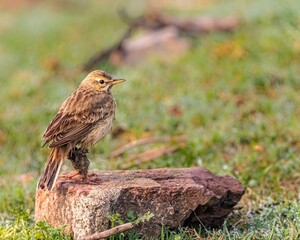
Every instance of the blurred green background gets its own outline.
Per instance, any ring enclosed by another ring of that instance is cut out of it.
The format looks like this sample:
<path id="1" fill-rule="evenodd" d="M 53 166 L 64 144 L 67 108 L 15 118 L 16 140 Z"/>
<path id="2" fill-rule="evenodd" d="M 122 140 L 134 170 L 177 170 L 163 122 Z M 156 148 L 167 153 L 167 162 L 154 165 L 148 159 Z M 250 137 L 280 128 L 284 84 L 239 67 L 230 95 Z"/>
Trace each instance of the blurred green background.
<path id="1" fill-rule="evenodd" d="M 219 17 L 236 16 L 241 20 L 238 28 L 232 33 L 214 32 L 210 34 L 192 37 L 192 48 L 179 57 L 166 59 L 155 57 L 143 59 L 137 64 L 114 67 L 109 62 L 98 65 L 97 69 L 106 70 L 116 77 L 126 78 L 127 82 L 114 88 L 113 92 L 118 105 L 114 129 L 122 129 L 122 134 L 108 136 L 94 147 L 89 156 L 92 162 L 90 168 L 109 169 L 118 169 L 121 163 L 127 162 L 126 156 L 113 161 L 109 159 L 111 151 L 130 141 L 145 137 L 186 135 L 188 139 L 185 147 L 171 154 L 131 168 L 185 167 L 202 166 L 217 174 L 234 176 L 248 188 L 240 204 L 242 209 L 234 213 L 221 229 L 195 229 L 202 237 L 228 239 L 295 239 L 299 238 L 300 212 L 300 163 L 299 159 L 300 115 L 300 0 L 265 0 L 223 1 L 219 0 L 171 1 L 38 1 L 31 0 L 20 1 L 13 0 L 0 2 L 0 208 L 0 235 L 4 239 L 29 239 L 37 233 L 32 220 L 33 215 L 35 187 L 49 152 L 47 148 L 41 149 L 41 136 L 63 101 L 74 91 L 87 73 L 79 69 L 95 53 L 110 46 L 119 40 L 129 26 L 119 15 L 119 9 L 125 9 L 131 17 L 136 17 L 152 10 L 179 17 L 190 17 L 204 15 Z M 195 236 L 188 227 L 176 232 L 162 233 L 170 239 L 190 239 Z M 50 228 L 49 239 L 55 238 L 54 229 Z M 71 169 L 67 162 L 65 169 Z M 58 238 L 68 238 L 64 234 Z"/>

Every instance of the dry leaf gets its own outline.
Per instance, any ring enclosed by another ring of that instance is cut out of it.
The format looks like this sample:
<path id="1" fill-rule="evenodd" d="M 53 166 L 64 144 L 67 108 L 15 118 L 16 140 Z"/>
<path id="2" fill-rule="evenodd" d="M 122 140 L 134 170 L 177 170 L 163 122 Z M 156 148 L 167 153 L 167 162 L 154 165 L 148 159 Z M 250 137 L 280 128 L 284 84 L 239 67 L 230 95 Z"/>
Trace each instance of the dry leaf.
<path id="1" fill-rule="evenodd" d="M 183 115 L 183 111 L 180 107 L 176 106 L 171 107 L 168 111 L 169 113 L 169 114 L 175 117 L 179 117 Z"/>
<path id="2" fill-rule="evenodd" d="M 255 151 L 262 152 L 266 149 L 261 145 L 256 144 L 256 145 L 253 146 L 253 148 Z"/>
<path id="3" fill-rule="evenodd" d="M 233 41 L 229 41 L 222 43 L 217 46 L 214 51 L 214 54 L 218 57 L 230 57 L 234 59 L 238 59 L 242 58 L 245 54 L 245 50 L 237 42 Z"/>
<path id="4" fill-rule="evenodd" d="M 44 59 L 42 64 L 44 68 L 50 71 L 55 71 L 59 70 L 61 66 L 59 60 L 57 58 L 51 57 L 47 57 L 49 58 Z"/>

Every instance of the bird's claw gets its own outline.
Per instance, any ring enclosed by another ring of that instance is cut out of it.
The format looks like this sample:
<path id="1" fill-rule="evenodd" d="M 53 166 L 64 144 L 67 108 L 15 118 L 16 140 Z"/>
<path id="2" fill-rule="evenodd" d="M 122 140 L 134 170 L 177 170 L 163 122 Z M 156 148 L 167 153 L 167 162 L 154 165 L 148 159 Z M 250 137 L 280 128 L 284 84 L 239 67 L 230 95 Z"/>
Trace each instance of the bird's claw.
<path id="1" fill-rule="evenodd" d="M 88 176 L 84 177 L 81 179 L 81 181 L 83 184 L 97 185 L 97 184 L 88 178 Z"/>

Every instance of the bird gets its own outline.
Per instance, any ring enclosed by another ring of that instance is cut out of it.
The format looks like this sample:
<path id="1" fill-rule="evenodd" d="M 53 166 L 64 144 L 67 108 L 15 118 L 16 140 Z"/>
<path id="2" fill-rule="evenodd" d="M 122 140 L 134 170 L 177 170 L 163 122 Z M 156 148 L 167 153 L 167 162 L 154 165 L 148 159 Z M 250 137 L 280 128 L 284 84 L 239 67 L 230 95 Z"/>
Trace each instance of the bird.
<path id="1" fill-rule="evenodd" d="M 86 176 L 89 162 L 85 155 L 91 147 L 101 139 L 111 130 L 115 116 L 116 103 L 112 94 L 112 87 L 117 84 L 124 82 L 126 79 L 113 79 L 111 75 L 101 70 L 95 70 L 88 74 L 80 84 L 78 88 L 64 101 L 59 110 L 45 131 L 42 138 L 44 142 L 43 147 L 48 144 L 50 152 L 46 162 L 44 170 L 40 177 L 37 185 L 38 189 L 43 189 L 51 191 L 55 185 L 60 169 L 66 159 L 73 161 L 73 166 L 78 173 Z M 77 152 L 79 157 L 76 157 Z"/>

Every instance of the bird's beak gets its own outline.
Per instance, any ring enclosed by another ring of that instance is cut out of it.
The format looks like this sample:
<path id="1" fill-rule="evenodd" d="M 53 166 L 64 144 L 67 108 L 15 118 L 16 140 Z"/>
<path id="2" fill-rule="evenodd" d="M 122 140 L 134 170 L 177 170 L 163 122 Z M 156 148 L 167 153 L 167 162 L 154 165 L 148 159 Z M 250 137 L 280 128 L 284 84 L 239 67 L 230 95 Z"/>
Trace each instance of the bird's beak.
<path id="1" fill-rule="evenodd" d="M 113 85 L 114 85 L 127 81 L 124 79 L 115 79 L 110 83 Z"/>

